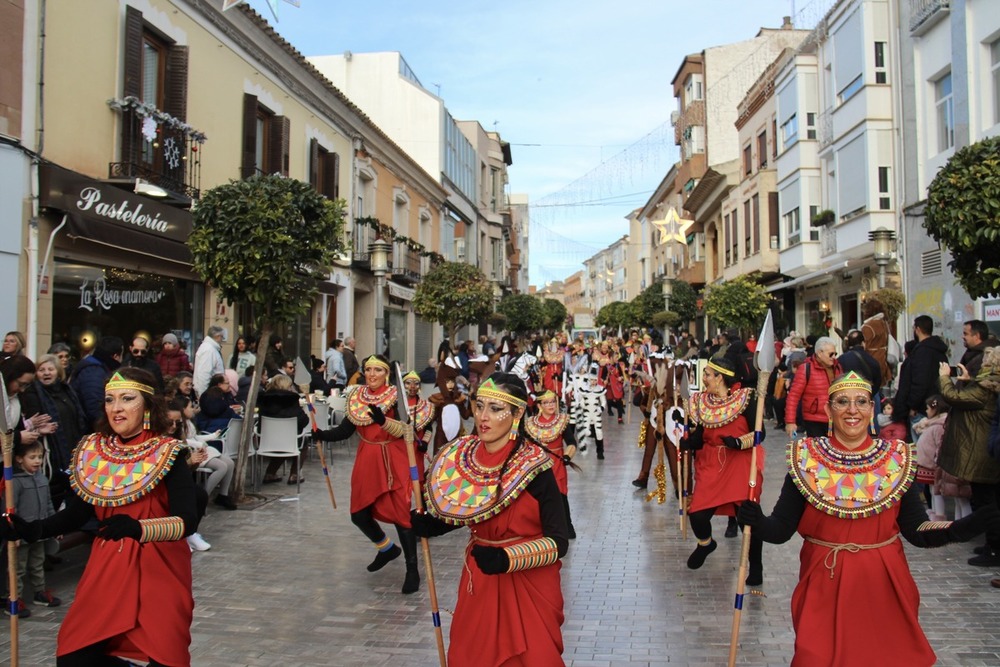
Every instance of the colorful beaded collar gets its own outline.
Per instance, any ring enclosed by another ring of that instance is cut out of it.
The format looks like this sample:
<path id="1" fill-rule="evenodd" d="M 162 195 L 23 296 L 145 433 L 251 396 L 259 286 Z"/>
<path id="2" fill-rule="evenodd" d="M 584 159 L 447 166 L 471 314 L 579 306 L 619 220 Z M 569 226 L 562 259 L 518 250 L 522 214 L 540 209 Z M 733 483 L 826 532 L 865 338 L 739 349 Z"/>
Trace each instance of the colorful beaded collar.
<path id="1" fill-rule="evenodd" d="M 378 393 L 373 392 L 365 385 L 350 393 L 348 400 L 346 414 L 349 420 L 357 426 L 365 426 L 373 423 L 369 410 L 369 406 L 378 406 L 384 413 L 388 413 L 390 408 L 395 408 L 397 403 L 397 391 L 395 387 L 385 386 L 382 392 Z"/>
<path id="2" fill-rule="evenodd" d="M 413 420 L 417 430 L 423 429 L 430 423 L 434 416 L 435 412 L 434 406 L 426 400 L 418 398 L 416 404 L 410 404 L 409 409 L 410 415 Z"/>
<path id="3" fill-rule="evenodd" d="M 525 442 L 511 458 L 503 474 L 501 496 L 495 498 L 501 467 L 487 468 L 475 462 L 475 453 L 481 444 L 477 436 L 464 436 L 456 440 L 438 455 L 429 471 L 425 495 L 428 511 L 450 525 L 471 525 L 480 523 L 501 513 L 513 502 L 537 475 L 553 466 L 552 458 L 538 446 Z"/>
<path id="4" fill-rule="evenodd" d="M 862 450 L 850 452 L 835 447 L 828 438 L 805 438 L 789 443 L 787 453 L 790 474 L 794 483 L 810 504 L 828 515 L 849 519 L 869 517 L 878 514 L 897 503 L 912 483 L 916 472 L 915 446 L 899 441 L 873 439 L 870 446 Z"/>
<path id="5" fill-rule="evenodd" d="M 544 424 L 540 421 L 541 415 L 529 418 L 525 423 L 527 435 L 537 442 L 546 445 L 561 436 L 569 423 L 569 416 L 564 413 L 555 416 L 551 423 Z"/>
<path id="6" fill-rule="evenodd" d="M 706 392 L 700 392 L 693 395 L 691 401 L 691 416 L 695 423 L 699 423 L 711 428 L 717 428 L 730 423 L 745 411 L 753 390 L 749 388 L 742 388 L 733 392 L 728 396 L 721 399 Z"/>
<path id="7" fill-rule="evenodd" d="M 183 443 L 165 436 L 156 436 L 133 447 L 122 445 L 118 437 L 93 434 L 78 445 L 74 451 L 70 477 L 70 484 L 76 494 L 90 504 L 101 507 L 116 507 L 132 503 L 153 490 L 171 468 Z"/>

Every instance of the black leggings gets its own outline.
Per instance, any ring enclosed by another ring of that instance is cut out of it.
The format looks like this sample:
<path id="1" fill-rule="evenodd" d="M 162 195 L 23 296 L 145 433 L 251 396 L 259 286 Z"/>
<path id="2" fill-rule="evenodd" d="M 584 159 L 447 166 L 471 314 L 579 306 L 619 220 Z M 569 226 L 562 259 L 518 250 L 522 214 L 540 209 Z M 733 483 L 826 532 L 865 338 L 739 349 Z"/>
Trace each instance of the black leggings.
<path id="1" fill-rule="evenodd" d="M 699 540 L 704 540 L 712 537 L 711 520 L 716 508 L 709 508 L 692 513 L 688 515 L 692 531 Z M 750 572 L 762 572 L 762 550 L 763 542 L 755 533 L 751 533 L 748 558 L 749 562 Z"/>
<path id="2" fill-rule="evenodd" d="M 132 663 L 105 653 L 107 642 L 100 642 L 57 658 L 56 667 L 122 667 Z M 162 663 L 150 659 L 148 667 L 163 667 Z"/>
<path id="3" fill-rule="evenodd" d="M 373 516 L 371 505 L 351 514 L 351 520 L 374 545 L 383 541 L 386 537 L 385 533 Z M 416 558 L 416 537 L 412 530 L 396 524 L 396 528 L 400 543 L 404 553 L 405 560 L 412 561 Z"/>

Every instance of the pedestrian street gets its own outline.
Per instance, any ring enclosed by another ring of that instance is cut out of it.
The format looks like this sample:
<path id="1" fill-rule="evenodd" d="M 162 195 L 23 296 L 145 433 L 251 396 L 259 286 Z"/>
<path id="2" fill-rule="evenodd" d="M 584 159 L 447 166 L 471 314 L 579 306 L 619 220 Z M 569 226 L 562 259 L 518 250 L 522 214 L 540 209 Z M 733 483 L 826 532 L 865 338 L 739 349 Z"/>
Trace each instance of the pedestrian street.
<path id="1" fill-rule="evenodd" d="M 376 574 L 364 570 L 372 555 L 371 545 L 349 521 L 349 480 L 354 446 L 335 444 L 330 462 L 338 508 L 333 511 L 317 456 L 307 463 L 300 498 L 285 484 L 263 486 L 264 499 L 253 509 L 225 513 L 212 505 L 199 530 L 213 548 L 193 554 L 195 607 L 191 649 L 192 665 L 274 667 L 438 665 L 438 659 L 421 554 L 421 591 L 411 596 L 400 595 L 405 565 L 401 557 Z M 582 472 L 570 471 L 570 501 L 577 534 L 563 563 L 565 663 L 573 667 L 683 665 L 724 666 L 728 653 L 740 540 L 723 538 L 725 519 L 716 517 L 713 528 L 719 546 L 699 571 L 689 571 L 684 563 L 695 545 L 693 534 L 680 538 L 676 498 L 650 502 L 630 484 L 638 472 L 642 452 L 636 447 L 640 414 L 633 408 L 631 425 L 606 420 L 606 460 L 598 462 L 592 450 L 576 456 Z M 998 572 L 965 564 L 977 542 L 925 551 L 906 544 L 906 553 L 922 596 L 921 621 L 941 665 L 1000 665 L 1000 591 L 988 586 Z M 788 665 L 794 643 L 788 603 L 798 576 L 799 536 L 782 545 L 764 545 L 764 597 L 748 596 L 744 606 L 737 665 Z M 32 607 L 33 617 L 19 621 L 21 665 L 53 665 L 57 628 L 70 603 L 88 546 L 64 552 L 65 562 L 47 575 L 50 588 L 64 600 L 63 608 Z M 468 531 L 461 529 L 430 541 L 446 642 Z M 772 430 L 765 441 L 767 472 L 762 505 L 770 512 L 784 476 L 784 436 Z M 7 663 L 9 640 L 5 631 L 0 638 L 0 662 Z M 872 618 L 872 641 L 878 641 L 878 619 Z M 866 614 L 865 600 L 857 600 L 857 614 Z"/>

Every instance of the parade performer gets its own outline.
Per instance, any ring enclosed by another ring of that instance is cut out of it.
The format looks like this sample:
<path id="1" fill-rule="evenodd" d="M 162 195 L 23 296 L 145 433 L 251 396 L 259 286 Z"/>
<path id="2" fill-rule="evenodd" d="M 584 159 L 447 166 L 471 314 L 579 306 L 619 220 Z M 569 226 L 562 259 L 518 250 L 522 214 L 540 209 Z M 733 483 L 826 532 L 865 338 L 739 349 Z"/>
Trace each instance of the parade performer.
<path id="1" fill-rule="evenodd" d="M 695 427 L 681 444 L 682 450 L 695 452 L 694 467 L 694 485 L 688 510 L 690 525 L 699 543 L 688 559 L 687 566 L 691 569 L 699 569 L 718 545 L 712 537 L 711 517 L 715 515 L 735 516 L 738 505 L 747 499 L 752 449 L 754 443 L 753 424 L 757 402 L 752 388 L 740 388 L 733 361 L 717 356 L 706 365 L 702 378 L 703 391 L 692 394 L 688 417 Z M 762 541 L 752 533 L 749 556 L 749 573 L 745 581 L 748 586 L 760 586 L 763 580 Z M 762 488 L 764 460 L 764 452 L 762 447 L 756 458 L 758 489 Z"/>
<path id="2" fill-rule="evenodd" d="M 612 409 L 617 410 L 617 420 L 620 425 L 624 422 L 624 394 L 623 366 L 616 347 L 612 348 L 610 344 L 605 341 L 600 345 L 601 355 L 597 360 L 599 365 L 599 383 L 607 389 L 607 395 L 608 415 L 612 414 Z"/>
<path id="3" fill-rule="evenodd" d="M 475 405 L 477 435 L 461 437 L 448 445 L 435 459 L 428 473 L 426 496 L 428 514 L 414 514 L 414 528 L 422 537 L 438 535 L 460 526 L 468 526 L 471 532 L 451 628 L 447 663 L 452 667 L 512 667 L 518 665 L 563 666 L 561 625 L 564 619 L 559 560 L 568 550 L 566 515 L 554 474 L 552 457 L 524 437 L 523 422 L 528 395 L 522 380 L 508 373 L 494 373 L 480 386 Z"/>
<path id="4" fill-rule="evenodd" d="M 797 530 L 804 539 L 800 555 L 800 579 L 790 602 L 796 638 L 793 667 L 814 667 L 868 664 L 894 664 L 920 667 L 935 664 L 936 658 L 918 622 L 919 592 L 908 567 L 900 535 L 916 547 L 927 548 L 969 539 L 1000 526 L 1000 513 L 995 506 L 984 507 L 956 522 L 931 522 L 914 479 L 916 468 L 915 446 L 907 443 L 873 438 L 869 433 L 874 414 L 871 385 L 853 371 L 839 377 L 831 384 L 825 409 L 833 432 L 829 437 L 804 438 L 788 444 L 789 472 L 771 516 L 765 517 L 758 503 L 745 501 L 740 509 L 738 518 L 768 543 L 785 543 Z M 866 480 L 862 485 L 853 483 L 860 476 Z"/>
<path id="5" fill-rule="evenodd" d="M 598 460 L 604 460 L 604 439 L 603 435 L 604 421 L 604 413 L 607 408 L 606 389 L 599 384 L 598 375 L 598 366 L 596 362 L 591 365 L 589 373 L 575 376 L 575 385 L 573 393 L 572 418 L 577 430 L 577 440 L 582 442 L 583 437 L 593 437 L 595 441 Z M 586 450 L 585 444 L 580 447 L 581 452 Z"/>
<path id="6" fill-rule="evenodd" d="M 561 346 L 557 338 L 553 338 L 550 342 L 548 348 L 541 357 L 540 361 L 544 362 L 542 383 L 545 391 L 550 391 L 557 396 L 561 396 L 564 371 L 564 364 L 566 353 L 565 347 Z"/>
<path id="7" fill-rule="evenodd" d="M 441 447 L 461 433 L 462 421 L 468 419 L 471 415 L 468 398 L 457 388 L 456 383 L 460 373 L 457 359 L 446 352 L 439 350 L 439 363 L 437 368 L 436 383 L 439 391 L 427 398 L 435 411 L 433 419 L 435 424 L 432 453 L 436 454 Z"/>
<path id="8" fill-rule="evenodd" d="M 378 571 L 402 553 L 405 559 L 406 573 L 401 593 L 408 594 L 418 591 L 420 580 L 417 560 L 416 537 L 410 527 L 410 511 L 412 495 L 406 446 L 403 436 L 406 426 L 396 418 L 397 389 L 388 382 L 390 365 L 383 355 L 371 355 L 362 364 L 366 384 L 349 394 L 344 421 L 333 429 L 314 432 L 314 439 L 326 441 L 343 441 L 357 431 L 361 437 L 351 476 L 351 521 L 377 548 L 376 558 L 367 566 L 369 572 Z M 400 541 L 399 547 L 385 534 L 378 521 L 394 524 Z"/>
<path id="9" fill-rule="evenodd" d="M 423 481 L 425 469 L 425 457 L 428 451 L 433 435 L 429 427 L 434 418 L 435 412 L 434 406 L 420 396 L 420 377 L 416 372 L 411 370 L 403 376 L 403 384 L 407 393 L 407 403 L 414 427 L 414 442 L 417 452 L 416 461 L 419 479 Z"/>
<path id="10" fill-rule="evenodd" d="M 97 432 L 82 440 L 73 451 L 66 507 L 47 519 L 28 522 L 11 513 L 0 525 L 4 538 L 32 542 L 74 531 L 96 517 L 99 528 L 85 568 L 57 638 L 57 665 L 61 667 L 86 667 L 115 664 L 110 656 L 174 667 L 190 666 L 189 644 L 193 611 L 191 553 L 184 537 L 196 531 L 198 522 L 194 481 L 182 454 L 183 443 L 165 435 L 171 428 L 164 399 L 154 395 L 154 377 L 142 369 L 122 367 L 105 384 L 104 414 L 98 419 Z"/>
<path id="11" fill-rule="evenodd" d="M 572 523 L 568 495 L 568 481 L 567 468 L 576 452 L 575 427 L 568 414 L 560 412 L 557 395 L 551 391 L 547 391 L 538 397 L 539 412 L 536 416 L 528 417 L 525 421 L 526 432 L 529 437 L 548 451 L 553 458 L 553 470 L 559 490 L 562 495 L 567 521 L 569 539 L 575 539 L 576 533 Z"/>

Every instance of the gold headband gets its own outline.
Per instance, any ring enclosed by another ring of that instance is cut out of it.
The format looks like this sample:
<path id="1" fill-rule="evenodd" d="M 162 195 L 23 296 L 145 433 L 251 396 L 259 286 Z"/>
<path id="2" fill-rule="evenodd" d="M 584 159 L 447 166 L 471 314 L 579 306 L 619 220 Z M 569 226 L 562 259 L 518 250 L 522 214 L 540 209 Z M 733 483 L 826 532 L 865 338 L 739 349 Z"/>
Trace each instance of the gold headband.
<path id="1" fill-rule="evenodd" d="M 706 365 L 711 368 L 718 373 L 730 377 L 735 377 L 735 372 L 724 368 L 710 361 Z"/>
<path id="2" fill-rule="evenodd" d="M 372 366 L 381 367 L 387 371 L 391 370 L 390 369 L 389 365 L 385 362 L 372 355 L 365 360 L 364 365 L 364 369 L 371 365 Z"/>
<path id="3" fill-rule="evenodd" d="M 867 392 L 870 394 L 872 390 L 871 385 L 867 380 L 854 371 L 850 371 L 836 379 L 829 387 L 828 394 L 830 396 L 837 392 L 852 389 L 859 389 Z"/>
<path id="4" fill-rule="evenodd" d="M 149 395 L 153 395 L 154 391 L 153 387 L 136 381 L 127 379 L 122 376 L 120 372 L 115 372 L 105 386 L 105 390 L 122 390 L 133 389 Z"/>
<path id="5" fill-rule="evenodd" d="M 420 377 L 415 371 L 411 370 L 404 375 L 402 379 L 404 382 L 408 380 L 414 380 L 420 383 Z"/>
<path id="6" fill-rule="evenodd" d="M 548 400 L 556 400 L 557 398 L 555 393 L 551 390 L 547 390 L 537 397 L 536 401 L 540 402 Z"/>
<path id="7" fill-rule="evenodd" d="M 495 380 L 489 379 L 478 388 L 477 396 L 499 400 L 515 407 L 522 408 L 526 407 L 526 401 L 520 399 L 513 395 L 502 390 L 496 385 Z"/>

